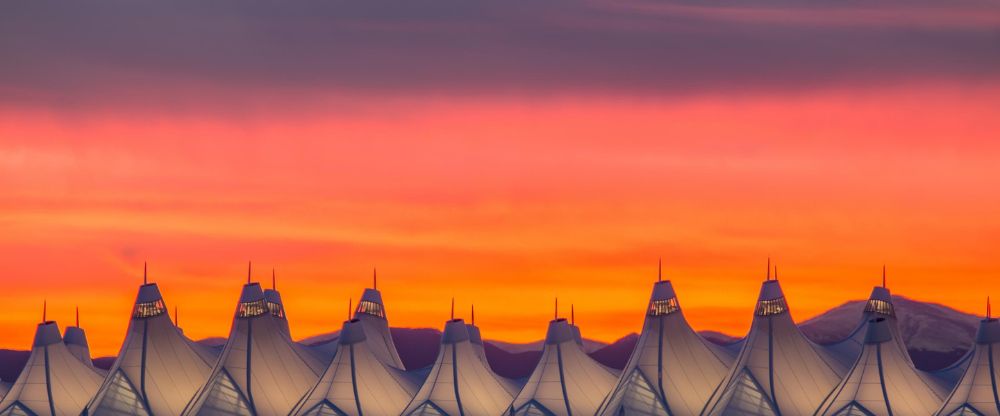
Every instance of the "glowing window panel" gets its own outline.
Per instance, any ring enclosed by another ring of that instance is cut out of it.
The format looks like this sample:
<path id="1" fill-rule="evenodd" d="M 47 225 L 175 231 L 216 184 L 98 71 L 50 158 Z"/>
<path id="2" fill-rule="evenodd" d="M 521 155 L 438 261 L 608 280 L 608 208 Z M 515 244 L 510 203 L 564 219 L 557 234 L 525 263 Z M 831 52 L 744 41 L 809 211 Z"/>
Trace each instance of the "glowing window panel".
<path id="1" fill-rule="evenodd" d="M 787 305 L 784 298 L 783 297 L 775 299 L 759 301 L 756 308 L 755 314 L 759 316 L 768 316 L 780 314 L 787 311 Z"/>
<path id="2" fill-rule="evenodd" d="M 870 299 L 867 303 L 865 308 L 865 312 L 874 313 L 890 316 L 894 316 L 894 309 L 892 304 L 883 300 L 874 299 Z"/>
<path id="3" fill-rule="evenodd" d="M 385 314 L 384 310 L 380 304 L 374 302 L 368 301 L 361 301 L 358 305 L 356 312 L 376 316 L 381 318 L 385 318 Z"/>
<path id="4" fill-rule="evenodd" d="M 651 302 L 648 312 L 648 316 L 659 316 L 673 313 L 679 310 L 679 304 L 677 298 L 676 297 L 663 300 L 655 300 Z"/>
<path id="5" fill-rule="evenodd" d="M 267 302 L 268 308 L 272 315 L 279 318 L 286 318 L 282 307 L 280 304 L 272 302 Z"/>
<path id="6" fill-rule="evenodd" d="M 268 308 L 266 302 L 262 299 L 249 302 L 240 302 L 238 308 L 237 313 L 237 317 L 243 318 L 256 317 L 268 312 Z"/>
<path id="7" fill-rule="evenodd" d="M 135 318 L 148 318 L 158 316 L 165 313 L 166 309 L 163 300 L 159 299 L 151 302 L 136 303 L 134 307 L 132 317 Z"/>

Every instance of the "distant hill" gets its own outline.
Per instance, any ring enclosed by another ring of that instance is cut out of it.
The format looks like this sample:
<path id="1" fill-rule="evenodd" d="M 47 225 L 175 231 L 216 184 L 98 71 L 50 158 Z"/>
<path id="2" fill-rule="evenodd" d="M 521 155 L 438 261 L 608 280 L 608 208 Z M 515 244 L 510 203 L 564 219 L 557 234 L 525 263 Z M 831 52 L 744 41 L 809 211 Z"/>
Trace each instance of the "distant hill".
<path id="1" fill-rule="evenodd" d="M 893 299 L 904 340 L 915 363 L 919 368 L 930 371 L 942 368 L 956 361 L 970 348 L 980 318 L 939 304 L 918 301 L 895 295 Z M 485 340 L 485 351 L 492 368 L 501 376 L 517 379 L 528 377 L 540 358 L 543 342 L 515 343 L 491 340 Z M 856 300 L 847 302 L 800 324 L 800 328 L 807 337 L 820 344 L 828 344 L 844 338 L 859 322 L 865 301 Z M 391 328 L 392 336 L 404 365 L 409 369 L 419 369 L 433 364 L 437 354 L 441 334 L 439 330 L 428 328 Z M 585 347 L 591 357 L 605 366 L 617 369 L 624 367 L 638 339 L 638 334 L 631 333 L 610 344 L 584 339 Z M 0 380 L 13 382 L 27 361 L 29 351 L 0 350 Z M 722 345 L 734 342 L 740 338 L 713 331 L 700 331 L 701 335 L 711 342 Z M 309 337 L 299 341 L 307 345 L 320 345 L 336 341 L 339 333 L 334 332 Z M 226 342 L 226 338 L 214 337 L 196 341 L 200 344 L 220 349 Z M 100 357 L 94 359 L 95 366 L 107 369 L 113 362 L 115 357 Z"/>
<path id="2" fill-rule="evenodd" d="M 919 368 L 930 371 L 942 368 L 954 362 L 970 349 L 981 318 L 974 315 L 967 314 L 939 304 L 914 300 L 898 295 L 892 298 L 903 339 L 915 363 Z M 822 344 L 832 343 L 845 337 L 858 323 L 866 301 L 862 300 L 855 300 L 843 304 L 800 324 L 803 333 L 815 342 Z"/>

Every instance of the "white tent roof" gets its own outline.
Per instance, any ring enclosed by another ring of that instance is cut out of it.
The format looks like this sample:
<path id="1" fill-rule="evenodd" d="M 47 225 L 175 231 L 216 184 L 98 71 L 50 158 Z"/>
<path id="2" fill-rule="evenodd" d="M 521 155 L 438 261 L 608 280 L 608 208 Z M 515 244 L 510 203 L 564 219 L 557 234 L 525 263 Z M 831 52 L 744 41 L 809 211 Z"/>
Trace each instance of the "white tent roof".
<path id="1" fill-rule="evenodd" d="M 864 346 L 867 323 L 870 319 L 882 318 L 886 319 L 888 327 L 892 334 L 892 344 L 902 352 L 902 357 L 913 365 L 899 328 L 894 306 L 892 302 L 890 291 L 885 286 L 876 286 L 872 290 L 858 324 L 852 332 L 843 340 L 825 347 L 842 365 L 849 368 L 856 361 Z"/>
<path id="2" fill-rule="evenodd" d="M 285 334 L 288 334 L 290 339 L 290 331 L 285 308 L 282 301 L 280 293 L 275 289 L 264 289 L 264 296 L 267 303 L 268 309 L 273 316 L 278 320 Z"/>
<path id="3" fill-rule="evenodd" d="M 406 406 L 418 388 L 417 382 L 399 370 L 382 363 L 371 350 L 361 321 L 354 319 L 344 323 L 338 340 L 339 346 L 333 360 L 317 383 L 296 407 L 292 414 L 316 416 L 323 415 L 343 415 L 360 416 L 364 414 L 375 415 L 398 415 Z"/>
<path id="4" fill-rule="evenodd" d="M 63 337 L 64 344 L 66 345 L 70 352 L 86 365 L 94 368 L 99 372 L 103 371 L 93 366 L 93 362 L 91 357 L 88 343 L 85 331 L 81 328 L 77 326 L 70 326 L 65 329 Z"/>
<path id="5" fill-rule="evenodd" d="M 582 349 L 573 326 L 561 318 L 550 322 L 541 358 L 525 385 L 510 405 L 507 415 L 593 415 L 601 401 L 613 387 L 617 377 L 613 372 L 594 361 Z"/>
<path id="6" fill-rule="evenodd" d="M 124 341 L 117 357 L 99 391 L 88 406 L 88 412 L 93 415 L 175 415 L 180 413 L 199 387 L 205 384 L 217 358 L 212 351 L 187 339 L 171 320 L 164 302 L 156 284 L 151 283 L 140 286 Z"/>
<path id="7" fill-rule="evenodd" d="M 510 394 L 478 355 L 470 341 L 468 328 L 462 319 L 452 319 L 445 324 L 438 356 L 426 380 L 402 414 L 407 416 L 420 415 L 448 415 L 452 416 L 499 415 L 506 409 L 512 398 Z"/>
<path id="8" fill-rule="evenodd" d="M 383 362 L 399 369 L 405 369 L 392 339 L 388 324 L 386 310 L 379 290 L 369 288 L 364 290 L 362 297 L 355 310 L 354 318 L 360 320 L 365 327 L 365 331 L 371 351 Z"/>
<path id="9" fill-rule="evenodd" d="M 933 413 L 940 405 L 943 392 L 938 391 L 935 384 L 926 379 L 924 375 L 914 368 L 909 360 L 892 341 L 891 322 L 885 318 L 875 318 L 868 321 L 865 331 L 865 344 L 860 356 L 844 379 L 819 408 L 817 415 L 875 415 L 879 416 L 904 415 L 928 415 Z"/>
<path id="10" fill-rule="evenodd" d="M 43 416 L 66 415 L 78 415 L 99 387 L 102 376 L 74 356 L 62 341 L 57 324 L 51 321 L 38 324 L 31 353 L 23 370 L 0 404 L 0 415 L 32 415 Z"/>
<path id="11" fill-rule="evenodd" d="M 976 342 L 969 356 L 969 364 L 964 374 L 937 414 L 942 416 L 961 415 L 969 415 L 1000 416 L 1000 368 L 1000 323 L 997 319 L 989 317 L 981 321 L 976 337 Z"/>
<path id="12" fill-rule="evenodd" d="M 762 285 L 750 331 L 736 360 L 729 373 L 713 394 L 702 414 L 709 415 L 754 414 L 759 415 L 802 415 L 811 414 L 839 382 L 845 370 L 831 357 L 803 336 L 791 318 L 783 293 L 777 280 L 767 280 Z"/>
<path id="13" fill-rule="evenodd" d="M 325 366 L 309 352 L 288 337 L 280 320 L 270 313 L 259 284 L 249 283 L 244 286 L 235 315 L 229 338 L 206 384 L 202 386 L 184 411 L 184 415 L 280 415 L 287 414 L 309 389 L 313 387 Z"/>
<path id="14" fill-rule="evenodd" d="M 640 414 L 655 415 L 692 415 L 700 412 L 715 389 L 727 374 L 734 357 L 728 350 L 705 340 L 692 329 L 685 320 L 670 281 L 660 281 L 655 284 L 646 312 L 645 323 L 635 348 L 615 388 L 602 405 L 598 415 Z"/>
<path id="15" fill-rule="evenodd" d="M 467 329 L 469 333 L 470 341 L 477 355 L 496 378 L 512 396 L 517 394 L 521 389 L 521 385 L 517 381 L 506 378 L 496 374 L 489 363 L 485 351 L 485 347 L 481 336 L 481 332 L 479 328 L 473 324 L 467 324 Z"/>

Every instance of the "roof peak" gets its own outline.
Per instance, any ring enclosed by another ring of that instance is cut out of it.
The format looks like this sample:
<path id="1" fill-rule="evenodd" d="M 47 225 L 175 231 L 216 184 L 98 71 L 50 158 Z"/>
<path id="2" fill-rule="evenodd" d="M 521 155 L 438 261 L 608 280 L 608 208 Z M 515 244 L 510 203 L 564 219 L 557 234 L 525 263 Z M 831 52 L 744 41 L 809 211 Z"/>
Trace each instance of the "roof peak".
<path id="1" fill-rule="evenodd" d="M 772 300 L 784 297 L 780 284 L 777 280 L 767 280 L 762 282 L 761 289 L 759 295 L 758 301 Z"/>
<path id="2" fill-rule="evenodd" d="M 572 324 L 563 318 L 558 318 L 550 322 L 548 328 L 545 341 L 546 344 L 557 344 L 569 341 L 575 341 L 575 334 L 572 328 Z"/>

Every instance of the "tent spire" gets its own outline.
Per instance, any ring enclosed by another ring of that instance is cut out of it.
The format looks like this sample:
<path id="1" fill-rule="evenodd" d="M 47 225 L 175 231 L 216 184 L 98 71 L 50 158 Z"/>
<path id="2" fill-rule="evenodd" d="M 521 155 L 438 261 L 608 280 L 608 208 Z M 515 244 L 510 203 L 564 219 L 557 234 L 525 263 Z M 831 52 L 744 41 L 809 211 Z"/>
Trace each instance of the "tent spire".
<path id="1" fill-rule="evenodd" d="M 174 313 L 174 322 L 175 326 L 179 327 L 179 317 L 178 308 L 175 304 Z"/>
<path id="2" fill-rule="evenodd" d="M 987 296 L 987 308 L 986 317 L 987 319 L 991 319 L 991 309 L 990 298 L 991 297 Z"/>
<path id="3" fill-rule="evenodd" d="M 371 287 L 375 290 L 377 290 L 377 270 L 374 266 L 373 269 L 373 287 Z"/>
<path id="4" fill-rule="evenodd" d="M 275 270 L 276 269 L 272 268 L 272 290 L 276 290 L 276 281 Z"/>
<path id="5" fill-rule="evenodd" d="M 778 270 L 776 264 L 773 266 L 774 270 L 774 280 L 778 280 Z"/>
<path id="6" fill-rule="evenodd" d="M 571 303 L 571 324 L 575 325 L 575 305 Z"/>
<path id="7" fill-rule="evenodd" d="M 661 282 L 662 280 L 662 258 L 661 256 L 658 260 L 658 282 Z"/>
<path id="8" fill-rule="evenodd" d="M 143 275 L 144 285 L 148 284 L 147 271 L 147 262 L 144 261 L 144 270 Z"/>
<path id="9" fill-rule="evenodd" d="M 451 310 L 450 317 L 451 315 L 451 320 L 454 320 L 454 311 L 455 301 L 454 297 L 452 297 L 451 302 Z"/>
<path id="10" fill-rule="evenodd" d="M 558 319 L 558 297 L 555 298 L 554 318 L 554 319 Z"/>
<path id="11" fill-rule="evenodd" d="M 44 324 L 47 320 L 47 300 L 43 300 L 43 317 L 42 321 Z"/>
<path id="12" fill-rule="evenodd" d="M 770 258 L 768 255 L 767 262 L 767 271 L 766 280 L 768 281 L 772 279 L 770 279 L 771 269 L 771 265 Z"/>
<path id="13" fill-rule="evenodd" d="M 474 302 L 471 306 L 471 324 L 474 325 L 475 325 L 475 315 Z"/>
<path id="14" fill-rule="evenodd" d="M 250 284 L 251 282 L 251 278 L 252 262 L 248 261 L 248 267 L 247 284 Z"/>
<path id="15" fill-rule="evenodd" d="M 79 328 L 80 326 L 79 312 L 79 308 L 80 307 L 76 306 L 75 315 L 75 326 Z"/>
<path id="16" fill-rule="evenodd" d="M 353 298 L 349 297 L 348 311 L 347 318 L 349 320 L 351 320 L 352 313 L 353 307 Z"/>

